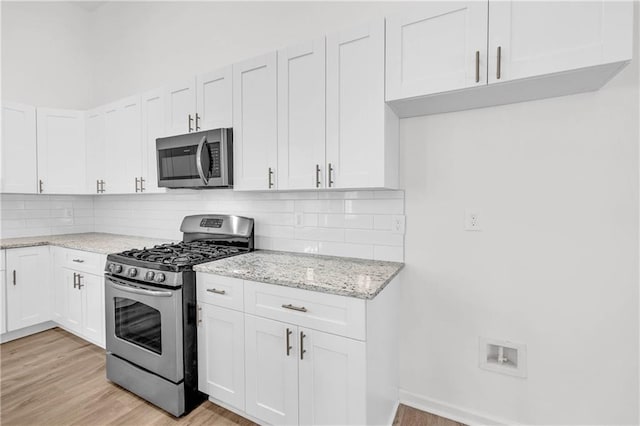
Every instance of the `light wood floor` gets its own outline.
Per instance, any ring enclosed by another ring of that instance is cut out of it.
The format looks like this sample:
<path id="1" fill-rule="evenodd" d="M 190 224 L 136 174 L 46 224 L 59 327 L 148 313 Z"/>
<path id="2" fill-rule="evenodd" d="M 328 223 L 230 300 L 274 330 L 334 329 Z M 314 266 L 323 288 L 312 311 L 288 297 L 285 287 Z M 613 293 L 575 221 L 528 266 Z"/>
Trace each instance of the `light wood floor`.
<path id="1" fill-rule="evenodd" d="M 0 422 L 3 426 L 24 425 L 92 425 L 254 425 L 250 421 L 207 401 L 186 416 L 177 419 L 107 380 L 105 376 L 105 359 L 103 350 L 58 328 L 47 331 L 0 345 Z M 401 405 L 393 425 L 426 426 L 460 426 L 460 424 L 434 415 Z"/>

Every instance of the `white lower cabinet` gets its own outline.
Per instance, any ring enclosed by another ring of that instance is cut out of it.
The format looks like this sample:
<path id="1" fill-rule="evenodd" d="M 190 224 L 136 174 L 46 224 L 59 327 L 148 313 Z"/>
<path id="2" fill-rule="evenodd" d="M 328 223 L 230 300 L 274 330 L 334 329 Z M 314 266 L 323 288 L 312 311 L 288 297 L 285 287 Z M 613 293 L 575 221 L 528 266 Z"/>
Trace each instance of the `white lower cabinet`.
<path id="1" fill-rule="evenodd" d="M 50 320 L 51 314 L 51 302 L 49 280 L 49 246 L 39 246 L 34 247 L 10 249 L 6 251 L 6 274 L 7 280 L 6 287 L 7 331 L 12 331 L 38 324 Z"/>
<path id="2" fill-rule="evenodd" d="M 53 320 L 67 330 L 99 346 L 104 347 L 105 341 L 104 306 L 104 280 L 101 274 L 104 257 L 93 253 L 87 253 L 87 259 L 81 257 L 83 252 L 63 248 L 53 247 L 53 274 L 54 280 L 53 291 Z M 69 268 L 67 264 L 73 261 L 80 261 L 77 268 Z M 84 267 L 85 262 L 90 265 L 91 258 L 96 258 L 95 265 Z"/>
<path id="3" fill-rule="evenodd" d="M 215 403 L 220 403 L 259 422 L 282 425 L 315 425 L 338 424 L 343 425 L 392 424 L 397 400 L 397 358 L 395 354 L 397 325 L 398 277 L 373 300 L 364 300 L 268 284 L 197 273 L 199 315 L 198 346 L 199 388 Z"/>
<path id="4" fill-rule="evenodd" d="M 6 323 L 5 294 L 6 290 L 5 259 L 5 251 L 0 249 L 0 334 L 6 333 Z"/>
<path id="5" fill-rule="evenodd" d="M 198 343 L 198 376 L 199 390 L 227 404 L 240 410 L 244 409 L 245 372 L 244 367 L 244 313 L 233 310 L 204 303 L 199 306 Z"/>
<path id="6" fill-rule="evenodd" d="M 298 351 L 297 326 L 254 316 L 247 314 L 245 320 L 245 332 L 246 410 L 249 415 L 271 424 L 286 425 L 293 425 L 298 424 L 298 366 L 297 355 Z"/>

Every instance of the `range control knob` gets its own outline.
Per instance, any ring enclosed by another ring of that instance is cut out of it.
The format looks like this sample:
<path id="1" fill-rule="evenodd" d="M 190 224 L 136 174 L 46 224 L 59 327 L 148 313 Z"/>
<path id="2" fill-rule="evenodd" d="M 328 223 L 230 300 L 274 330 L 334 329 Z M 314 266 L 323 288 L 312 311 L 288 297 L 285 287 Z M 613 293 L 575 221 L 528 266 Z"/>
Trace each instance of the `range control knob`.
<path id="1" fill-rule="evenodd" d="M 145 279 L 149 281 L 153 280 L 154 276 L 155 275 L 153 271 L 148 271 L 145 275 Z"/>
<path id="2" fill-rule="evenodd" d="M 121 273 L 123 268 L 122 267 L 121 265 L 113 263 L 112 262 L 109 266 L 109 268 L 110 272 L 115 273 Z"/>
<path id="3" fill-rule="evenodd" d="M 136 276 L 138 271 L 137 270 L 136 268 L 130 268 L 128 271 L 128 276 L 130 277 L 134 277 Z"/>
<path id="4" fill-rule="evenodd" d="M 155 276 L 155 281 L 159 283 L 164 281 L 165 279 L 165 275 L 162 273 L 157 273 Z"/>

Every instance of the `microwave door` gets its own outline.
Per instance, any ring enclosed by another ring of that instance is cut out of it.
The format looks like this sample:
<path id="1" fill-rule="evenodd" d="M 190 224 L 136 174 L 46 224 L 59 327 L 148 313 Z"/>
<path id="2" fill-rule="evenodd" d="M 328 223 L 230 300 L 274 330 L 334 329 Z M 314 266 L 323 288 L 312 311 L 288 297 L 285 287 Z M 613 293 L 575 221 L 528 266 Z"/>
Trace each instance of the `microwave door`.
<path id="1" fill-rule="evenodd" d="M 198 149 L 198 143 L 186 145 L 162 147 L 158 146 L 157 154 L 158 158 L 158 186 L 171 187 L 203 186 L 203 182 L 198 171 L 197 159 Z"/>

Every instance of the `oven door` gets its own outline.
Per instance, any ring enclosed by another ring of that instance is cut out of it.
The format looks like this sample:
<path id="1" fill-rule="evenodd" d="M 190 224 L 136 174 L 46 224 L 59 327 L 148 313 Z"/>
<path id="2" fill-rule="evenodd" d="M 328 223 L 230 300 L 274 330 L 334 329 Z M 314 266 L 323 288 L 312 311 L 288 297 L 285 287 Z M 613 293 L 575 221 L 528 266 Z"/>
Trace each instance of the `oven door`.
<path id="1" fill-rule="evenodd" d="M 182 289 L 163 289 L 138 283 L 134 283 L 107 275 L 105 275 L 106 329 L 106 350 L 111 353 L 136 365 L 176 383 L 180 382 L 184 377 L 183 356 Z"/>
<path id="2" fill-rule="evenodd" d="M 229 164 L 228 159 L 230 146 L 227 137 L 230 129 L 218 129 L 165 138 L 161 138 L 156 140 L 158 168 L 158 187 L 218 187 L 231 185 Z"/>

